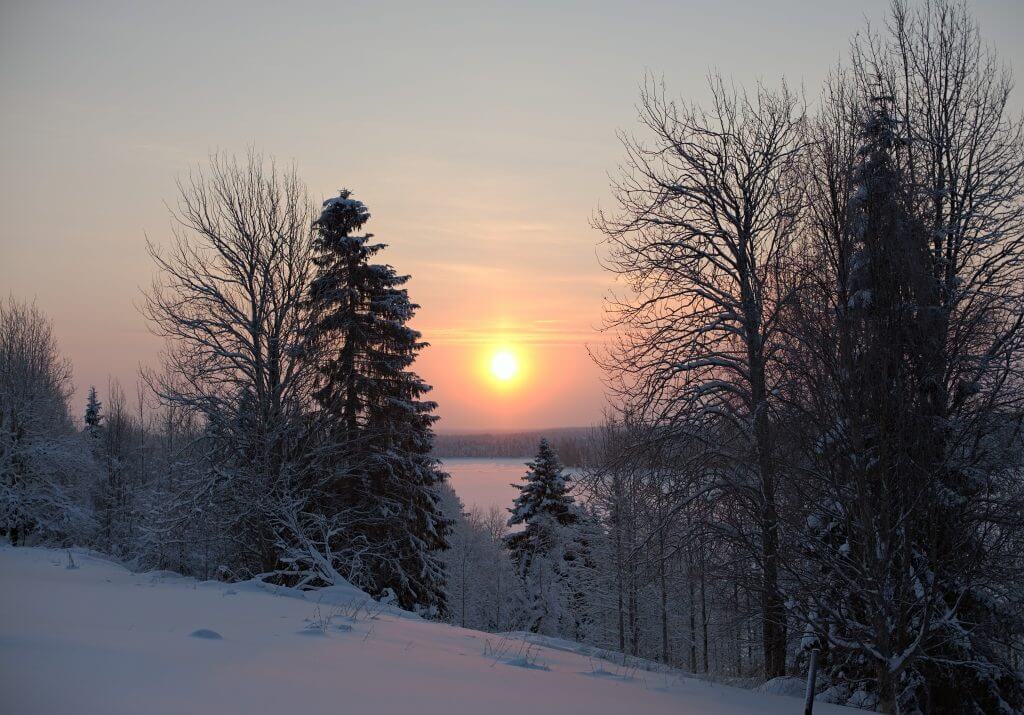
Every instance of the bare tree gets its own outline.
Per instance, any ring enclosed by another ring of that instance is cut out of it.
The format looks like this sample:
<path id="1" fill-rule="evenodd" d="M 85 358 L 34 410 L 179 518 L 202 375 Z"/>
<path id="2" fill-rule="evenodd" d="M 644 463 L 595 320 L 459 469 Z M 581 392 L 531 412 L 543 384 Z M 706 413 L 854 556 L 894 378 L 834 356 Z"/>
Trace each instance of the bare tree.
<path id="1" fill-rule="evenodd" d="M 211 453 L 210 471 L 203 492 L 209 510 L 224 522 L 237 565 L 252 571 L 266 571 L 275 564 L 274 535 L 269 531 L 268 504 L 294 471 L 294 448 L 302 405 L 308 396 L 310 374 L 297 349 L 305 326 L 300 304 L 310 276 L 311 204 L 293 168 L 282 172 L 271 162 L 252 151 L 243 161 L 215 154 L 206 169 L 198 169 L 179 183 L 180 197 L 173 214 L 174 236 L 168 248 L 147 244 L 159 273 L 145 299 L 143 310 L 157 334 L 167 339 L 163 373 L 149 373 L 147 381 L 163 402 L 180 405 L 202 417 Z"/>
<path id="2" fill-rule="evenodd" d="M 95 487 L 95 507 L 99 530 L 100 544 L 103 550 L 123 558 L 130 558 L 136 551 L 140 501 L 145 484 L 143 415 L 135 415 L 128 405 L 124 391 L 116 380 L 109 380 L 103 423 L 89 432 L 95 437 L 94 452 L 102 474 Z"/>
<path id="3" fill-rule="evenodd" d="M 729 492 L 740 496 L 758 529 L 754 558 L 760 569 L 765 673 L 772 678 L 784 672 L 786 648 L 785 611 L 778 583 L 779 540 L 776 489 L 779 474 L 773 442 L 772 399 L 780 309 L 793 294 L 788 268 L 803 198 L 797 170 L 803 145 L 804 111 L 800 100 L 784 87 L 776 93 L 760 87 L 752 97 L 712 77 L 710 109 L 666 100 L 663 87 L 649 85 L 641 96 L 641 121 L 653 137 L 653 145 L 626 138 L 627 163 L 615 188 L 619 209 L 615 215 L 599 214 L 596 224 L 606 235 L 609 269 L 623 277 L 631 291 L 626 298 L 610 298 L 608 327 L 620 336 L 613 350 L 600 360 L 611 373 L 613 389 L 651 424 L 679 425 L 696 417 L 728 423 L 732 439 L 720 447 L 736 463 Z"/>

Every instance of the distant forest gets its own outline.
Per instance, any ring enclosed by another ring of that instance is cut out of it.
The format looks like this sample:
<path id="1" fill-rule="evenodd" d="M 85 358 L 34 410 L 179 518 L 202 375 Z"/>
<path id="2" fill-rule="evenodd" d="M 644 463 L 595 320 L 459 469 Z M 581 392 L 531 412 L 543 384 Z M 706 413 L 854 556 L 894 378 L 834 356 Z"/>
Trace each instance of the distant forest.
<path id="1" fill-rule="evenodd" d="M 441 458 L 450 457 L 501 458 L 532 458 L 536 453 L 539 441 L 546 437 L 564 465 L 577 467 L 585 465 L 588 448 L 594 441 L 594 427 L 568 427 L 533 431 L 486 433 L 437 433 L 434 439 L 434 456 Z"/>

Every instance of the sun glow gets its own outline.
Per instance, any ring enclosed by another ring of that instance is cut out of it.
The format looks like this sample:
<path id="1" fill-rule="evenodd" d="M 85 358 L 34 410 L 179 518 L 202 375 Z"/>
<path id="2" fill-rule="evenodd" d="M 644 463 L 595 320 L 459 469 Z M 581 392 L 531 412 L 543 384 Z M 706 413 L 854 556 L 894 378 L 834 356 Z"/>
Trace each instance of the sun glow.
<path id="1" fill-rule="evenodd" d="M 492 376 L 497 380 L 501 382 L 507 382 L 515 378 L 519 371 L 519 365 L 515 355 L 511 352 L 507 350 L 500 350 L 492 356 L 490 364 L 490 371 Z"/>

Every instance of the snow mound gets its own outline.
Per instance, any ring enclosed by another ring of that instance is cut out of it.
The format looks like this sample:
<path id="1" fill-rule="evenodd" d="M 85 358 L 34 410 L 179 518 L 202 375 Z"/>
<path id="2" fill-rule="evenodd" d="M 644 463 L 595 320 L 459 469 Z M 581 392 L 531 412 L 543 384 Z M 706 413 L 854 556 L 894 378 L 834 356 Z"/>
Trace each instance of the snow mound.
<path id="1" fill-rule="evenodd" d="M 856 690 L 848 701 L 849 705 L 862 709 L 874 709 L 878 704 L 878 699 L 876 695 L 862 690 Z"/>
<path id="2" fill-rule="evenodd" d="M 505 664 L 512 666 L 543 671 L 550 671 L 549 667 L 526 656 L 519 656 L 504 660 Z"/>
<path id="3" fill-rule="evenodd" d="M 524 634 L 487 634 L 424 620 L 374 602 L 350 585 L 341 584 L 319 594 L 249 582 L 231 585 L 183 578 L 148 579 L 106 559 L 72 552 L 82 570 L 66 571 L 64 550 L 0 547 L 0 710 L 21 715 L 56 715 L 100 712 L 166 715 L 193 712 L 223 715 L 298 712 L 308 715 L 415 713 L 419 715 L 484 712 L 488 715 L 522 715 L 524 702 L 540 704 L 535 710 L 563 715 L 680 715 L 789 715 L 797 710 L 792 699 L 708 683 L 665 668 L 656 673 L 654 666 L 565 641 Z M 854 710 L 823 704 L 815 707 L 815 715 L 853 715 Z M 208 628 L 194 630 L 197 623 L 215 624 L 228 638 Z M 215 647 L 200 647 L 193 639 L 218 640 Z M 316 630 L 322 637 L 308 638 L 307 630 Z"/>
<path id="4" fill-rule="evenodd" d="M 757 688 L 757 692 L 770 695 L 778 695 L 794 697 L 804 697 L 806 694 L 806 683 L 803 679 L 792 677 L 776 677 L 764 683 Z"/>
<path id="5" fill-rule="evenodd" d="M 327 635 L 326 631 L 322 628 L 312 625 L 310 625 L 296 632 L 300 635 L 311 637 L 326 637 Z"/>

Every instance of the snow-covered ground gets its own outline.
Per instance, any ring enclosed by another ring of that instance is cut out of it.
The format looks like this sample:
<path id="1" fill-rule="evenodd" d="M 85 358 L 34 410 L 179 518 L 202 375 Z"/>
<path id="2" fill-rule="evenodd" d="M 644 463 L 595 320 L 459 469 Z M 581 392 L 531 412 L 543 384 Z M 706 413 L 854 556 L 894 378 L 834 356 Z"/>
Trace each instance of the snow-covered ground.
<path id="1" fill-rule="evenodd" d="M 539 715 L 545 713 L 767 715 L 802 712 L 802 703 L 796 698 L 760 694 L 663 673 L 652 673 L 585 656 L 575 644 L 547 639 L 543 645 L 434 623 L 376 605 L 354 588 L 339 588 L 323 595 L 320 602 L 290 591 L 268 592 L 256 584 L 200 582 L 167 573 L 136 574 L 95 555 L 72 551 L 76 568 L 69 568 L 65 550 L 0 547 L 0 712 L 20 714 L 261 713 L 330 713 Z M 817 703 L 816 714 L 859 712 Z"/>

